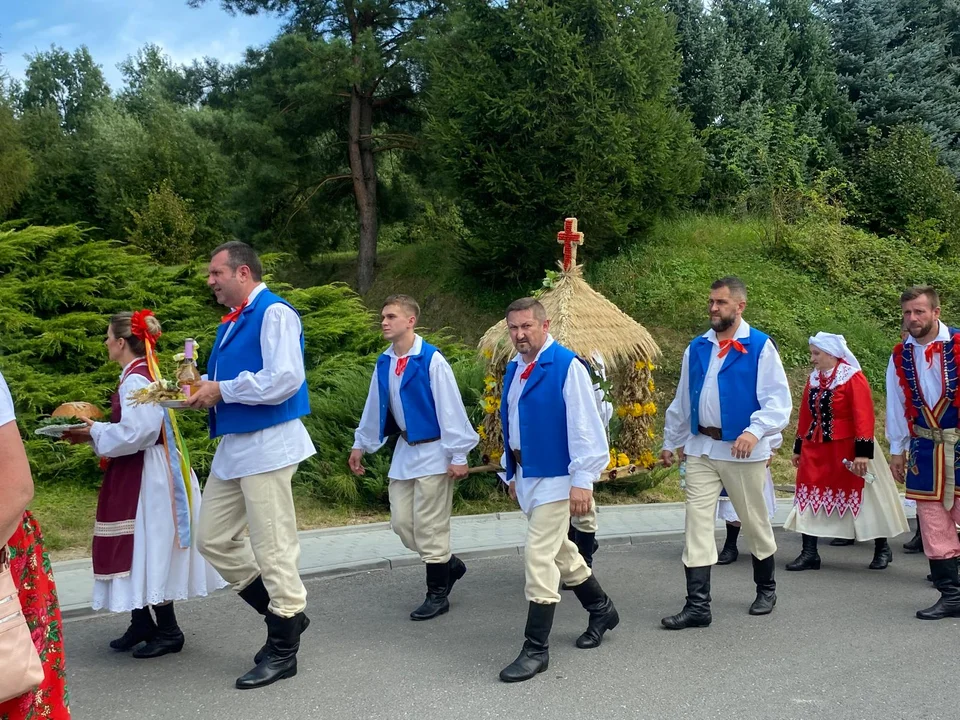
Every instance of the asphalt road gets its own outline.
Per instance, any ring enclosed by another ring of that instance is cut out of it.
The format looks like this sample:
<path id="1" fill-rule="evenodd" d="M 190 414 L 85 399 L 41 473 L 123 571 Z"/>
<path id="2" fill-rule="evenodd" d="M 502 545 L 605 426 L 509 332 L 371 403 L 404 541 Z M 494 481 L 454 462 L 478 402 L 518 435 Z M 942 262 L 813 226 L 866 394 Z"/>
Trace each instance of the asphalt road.
<path id="1" fill-rule="evenodd" d="M 251 657 L 263 641 L 264 624 L 230 593 L 178 605 L 178 616 L 188 641 L 182 653 L 155 660 L 136 660 L 108 649 L 107 641 L 123 632 L 127 617 L 107 616 L 66 622 L 71 707 L 77 720 L 125 718 L 234 720 L 327 718 L 340 720 L 401 719 L 433 720 L 506 718 L 519 720 L 653 718 L 831 719 L 957 718 L 959 714 L 958 621 L 923 622 L 913 618 L 915 610 L 933 603 L 938 595 L 923 579 L 928 569 L 923 556 L 903 554 L 897 541 L 894 564 L 886 571 L 867 570 L 873 543 L 841 548 L 822 547 L 823 569 L 793 574 L 781 568 L 799 552 L 799 535 L 778 533 L 779 604 L 772 615 L 755 619 L 745 612 L 754 595 L 748 554 L 731 566 L 714 568 L 712 627 L 674 632 L 660 628 L 660 617 L 680 610 L 684 593 L 679 539 L 601 548 L 596 557 L 596 575 L 616 603 L 623 621 L 596 650 L 579 650 L 573 645 L 587 618 L 571 593 L 564 593 L 552 633 L 550 670 L 533 680 L 511 686 L 498 682 L 497 673 L 520 651 L 525 614 L 522 559 L 517 556 L 470 561 L 468 574 L 456 587 L 450 614 L 417 624 L 406 618 L 423 593 L 422 569 L 415 567 L 307 582 L 311 626 L 303 640 L 298 676 L 259 691 L 235 691 L 232 681 L 251 667 Z"/>

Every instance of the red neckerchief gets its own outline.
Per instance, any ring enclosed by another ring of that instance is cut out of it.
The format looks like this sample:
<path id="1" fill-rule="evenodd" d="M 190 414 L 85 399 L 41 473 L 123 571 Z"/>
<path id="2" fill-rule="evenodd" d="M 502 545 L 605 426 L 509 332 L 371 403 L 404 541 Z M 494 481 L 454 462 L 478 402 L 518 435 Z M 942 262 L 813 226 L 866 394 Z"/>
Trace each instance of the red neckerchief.
<path id="1" fill-rule="evenodd" d="M 938 353 L 942 354 L 944 345 L 943 341 L 934 341 L 924 347 L 924 355 L 929 368 L 933 367 L 934 356 Z"/>
<path id="2" fill-rule="evenodd" d="M 523 371 L 520 376 L 520 380 L 527 380 L 532 372 L 537 363 L 535 360 L 534 362 L 528 365 Z"/>
<path id="3" fill-rule="evenodd" d="M 396 376 L 401 376 L 404 371 L 409 359 L 409 356 L 404 356 L 397 359 L 395 370 Z"/>
<path id="4" fill-rule="evenodd" d="M 240 306 L 228 313 L 222 317 L 222 323 L 228 323 L 235 322 L 244 309 L 247 307 L 249 298 L 243 301 Z"/>
<path id="5" fill-rule="evenodd" d="M 718 355 L 719 358 L 724 358 L 728 353 L 731 347 L 741 353 L 746 354 L 747 352 L 746 348 L 738 341 L 734 339 L 719 340 L 720 351 Z"/>

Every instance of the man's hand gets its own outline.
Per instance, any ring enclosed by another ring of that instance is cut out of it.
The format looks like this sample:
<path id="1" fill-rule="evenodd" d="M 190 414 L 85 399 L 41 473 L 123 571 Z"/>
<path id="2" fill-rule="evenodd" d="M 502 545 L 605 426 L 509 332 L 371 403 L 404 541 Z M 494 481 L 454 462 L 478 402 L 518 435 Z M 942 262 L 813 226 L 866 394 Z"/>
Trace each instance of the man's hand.
<path id="1" fill-rule="evenodd" d="M 906 463 L 904 454 L 897 455 L 891 455 L 889 465 L 892 474 L 895 480 L 900 483 L 904 483 L 905 479 Z"/>
<path id="2" fill-rule="evenodd" d="M 91 441 L 91 436 L 90 429 L 95 421 L 88 418 L 80 418 L 87 427 L 70 430 L 64 433 L 61 439 L 73 444 L 83 444 Z"/>
<path id="3" fill-rule="evenodd" d="M 517 501 L 516 485 L 515 481 L 510 481 L 508 484 L 508 491 L 511 498 L 515 501 Z"/>
<path id="4" fill-rule="evenodd" d="M 219 382 L 213 381 L 205 381 L 201 380 L 192 387 L 190 396 L 185 400 L 185 404 L 189 407 L 197 409 L 204 408 L 210 408 L 214 406 L 223 399 L 220 391 Z"/>
<path id="5" fill-rule="evenodd" d="M 578 517 L 582 516 L 588 513 L 590 509 L 591 502 L 593 495 L 593 491 L 571 486 L 570 497 L 570 503 L 571 515 Z"/>
<path id="6" fill-rule="evenodd" d="M 668 468 L 672 466 L 674 462 L 674 452 L 665 449 L 660 452 L 660 460 L 663 465 Z"/>
<path id="7" fill-rule="evenodd" d="M 452 479 L 457 480 L 461 480 L 467 477 L 469 466 L 466 464 L 460 465 L 454 464 L 450 464 L 447 471 L 447 475 Z"/>
<path id="8" fill-rule="evenodd" d="M 868 459 L 864 457 L 858 457 L 853 460 L 851 470 L 852 472 L 860 477 L 864 477 L 868 471 Z"/>
<path id="9" fill-rule="evenodd" d="M 731 451 L 732 456 L 738 459 L 743 459 L 748 458 L 759 441 L 757 437 L 751 433 L 744 431 L 733 444 Z"/>
<path id="10" fill-rule="evenodd" d="M 362 463 L 362 458 L 364 453 L 362 449 L 358 448 L 353 448 L 348 459 L 348 464 L 350 469 L 355 475 L 360 476 L 365 475 L 365 469 Z"/>
<path id="11" fill-rule="evenodd" d="M 801 456 L 798 452 L 797 454 L 793 454 L 791 459 L 791 463 L 794 468 L 799 468 Z"/>

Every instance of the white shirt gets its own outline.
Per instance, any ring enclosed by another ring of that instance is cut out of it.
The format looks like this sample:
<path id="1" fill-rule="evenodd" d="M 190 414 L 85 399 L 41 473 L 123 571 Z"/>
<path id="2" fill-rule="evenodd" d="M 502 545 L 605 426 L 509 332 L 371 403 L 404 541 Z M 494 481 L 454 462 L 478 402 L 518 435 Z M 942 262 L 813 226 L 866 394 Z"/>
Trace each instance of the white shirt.
<path id="1" fill-rule="evenodd" d="M 151 380 L 138 374 L 131 374 L 125 378 L 121 375 L 122 380 L 118 390 L 122 410 L 120 423 L 96 422 L 90 428 L 91 443 L 96 455 L 103 457 L 118 457 L 130 455 L 155 445 L 160 435 L 165 410 L 161 405 L 149 403 L 135 406 L 129 399 L 129 394 L 150 384 Z M 123 368 L 124 373 L 135 363 L 142 360 L 135 360 Z"/>
<path id="2" fill-rule="evenodd" d="M 297 313 L 283 303 L 273 303 L 264 313 L 260 336 L 263 369 L 255 373 L 243 371 L 235 379 L 219 381 L 223 402 L 250 405 L 278 405 L 294 396 L 305 381 L 304 361 L 300 346 L 302 327 Z M 222 435 L 211 465 L 211 474 L 221 479 L 234 479 L 264 473 L 297 464 L 317 453 L 302 420 L 298 418 L 254 432 Z M 267 287 L 261 282 L 248 296 L 249 304 Z M 223 338 L 224 342 L 236 323 L 231 323 Z"/>
<path id="3" fill-rule="evenodd" d="M 467 454 L 479 443 L 479 436 L 470 423 L 452 370 L 446 359 L 438 352 L 432 356 L 428 372 L 441 435 L 439 440 L 411 446 L 402 437 L 398 438 L 388 477 L 393 480 L 409 480 L 431 475 L 445 474 L 450 464 L 467 465 Z M 360 422 L 355 434 L 354 449 L 361 449 L 366 453 L 376 453 L 385 443 L 380 437 L 379 382 L 375 369 Z M 395 373 L 398 357 L 391 346 L 384 353 L 391 359 L 388 371 L 389 405 L 391 413 L 401 431 L 407 430 L 400 394 L 402 376 Z M 419 355 L 424 341 L 418 334 L 410 350 L 399 358 Z"/>
<path id="4" fill-rule="evenodd" d="M 522 467 L 517 466 L 514 479 L 518 501 L 522 510 L 528 515 L 538 505 L 569 499 L 571 487 L 592 490 L 594 483 L 609 463 L 609 451 L 603 422 L 600 415 L 592 381 L 589 372 L 577 359 L 570 364 L 563 386 L 563 398 L 566 405 L 566 420 L 570 461 L 568 468 L 568 475 L 542 478 L 524 476 Z M 519 450 L 521 446 L 519 411 L 519 400 L 526 386 L 526 381 L 520 377 L 528 365 L 519 354 L 510 362 L 517 363 L 518 367 L 508 390 L 508 417 L 511 448 Z M 549 334 L 535 361 L 555 341 Z"/>
<path id="5" fill-rule="evenodd" d="M 5 425 L 15 420 L 15 413 L 11 393 L 1 373 L 0 376 L 0 426 Z"/>
<path id="6" fill-rule="evenodd" d="M 786 375 L 778 351 L 769 339 L 760 351 L 756 393 L 761 408 L 753 413 L 746 431 L 758 438 L 758 442 L 750 456 L 739 460 L 732 455 L 732 442 L 716 441 L 705 435 L 691 433 L 691 414 L 689 392 L 689 345 L 683 356 L 681 375 L 676 395 L 665 416 L 664 449 L 672 451 L 682 446 L 687 455 L 706 456 L 714 460 L 748 462 L 765 461 L 782 440 L 779 435 L 789 422 L 792 409 L 792 401 Z M 738 351 L 732 347 L 725 358 L 719 358 L 720 347 L 715 331 L 711 329 L 703 335 L 713 344 L 710 364 L 706 373 L 699 403 L 699 424 L 705 427 L 721 427 L 721 414 L 718 375 L 724 361 Z M 750 335 L 750 325 L 742 320 L 733 338 L 739 340 Z M 751 346 L 747 352 L 755 351 Z"/>
<path id="7" fill-rule="evenodd" d="M 890 444 L 890 454 L 899 455 L 910 449 L 910 435 L 906 415 L 906 400 L 896 372 L 893 356 L 891 354 L 886 374 L 886 436 Z M 944 380 L 942 370 L 942 358 L 937 353 L 931 368 L 925 358 L 925 345 L 921 345 L 911 335 L 904 342 L 905 348 L 914 351 L 914 363 L 925 402 L 931 408 L 938 403 L 944 392 Z M 949 327 L 939 321 L 939 332 L 933 342 L 946 342 L 950 340 Z"/>

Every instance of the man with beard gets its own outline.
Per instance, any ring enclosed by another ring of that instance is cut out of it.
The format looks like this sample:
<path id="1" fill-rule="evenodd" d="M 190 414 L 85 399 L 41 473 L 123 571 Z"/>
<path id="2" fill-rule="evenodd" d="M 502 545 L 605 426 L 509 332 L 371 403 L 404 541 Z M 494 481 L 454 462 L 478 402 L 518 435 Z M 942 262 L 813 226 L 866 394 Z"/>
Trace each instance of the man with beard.
<path id="1" fill-rule="evenodd" d="M 886 430 L 891 452 L 890 467 L 895 479 L 906 484 L 906 498 L 917 501 L 917 517 L 934 584 L 942 596 L 933 606 L 915 613 L 919 619 L 933 620 L 960 616 L 960 581 L 957 576 L 960 546 L 955 526 L 960 522 L 960 505 L 955 498 L 960 492 L 955 481 L 955 465 L 958 441 L 958 407 L 960 403 L 958 388 L 958 357 L 960 353 L 960 331 L 941 323 L 938 292 L 930 286 L 916 286 L 907 289 L 901 296 L 902 316 L 910 336 L 894 348 L 886 374 L 887 403 Z M 909 466 L 905 455 L 909 451 Z"/>
<path id="2" fill-rule="evenodd" d="M 741 319 L 748 299 L 745 284 L 737 277 L 725 277 L 712 284 L 708 305 L 711 330 L 693 340 L 684 354 L 678 391 L 665 416 L 663 465 L 672 466 L 676 448 L 681 462 L 686 461 L 685 543 L 682 558 L 686 576 L 687 598 L 681 613 L 663 618 L 662 623 L 668 629 L 709 626 L 712 620 L 710 609 L 710 572 L 718 557 L 715 541 L 715 511 L 721 490 L 725 489 L 744 528 L 753 563 L 756 597 L 748 612 L 752 615 L 768 615 L 775 605 L 774 555 L 776 546 L 763 490 L 766 479 L 766 463 L 771 454 L 771 445 L 789 421 L 792 405 L 787 379 L 776 347 L 770 338 Z"/>
<path id="3" fill-rule="evenodd" d="M 616 628 L 620 615 L 567 534 L 571 515 L 582 516 L 591 510 L 593 485 L 608 462 L 608 448 L 604 427 L 597 407 L 591 377 L 583 361 L 548 335 L 549 322 L 542 304 L 534 298 L 522 298 L 507 307 L 506 319 L 511 339 L 518 353 L 506 366 L 500 412 L 504 439 L 505 482 L 529 520 L 524 553 L 525 589 L 528 611 L 523 648 L 516 660 L 500 672 L 502 682 L 517 682 L 531 679 L 548 668 L 548 640 L 560 595 L 557 588 L 561 581 L 570 587 L 589 615 L 588 627 L 575 642 L 580 649 L 600 646 L 604 632 Z"/>
<path id="4" fill-rule="evenodd" d="M 195 385 L 186 403 L 193 408 L 209 408 L 210 438 L 219 438 L 204 491 L 197 532 L 198 547 L 202 555 L 266 621 L 268 641 L 254 657 L 255 667 L 236 681 L 237 689 L 257 688 L 296 675 L 300 636 L 310 623 L 305 613 L 306 591 L 298 572 L 300 549 L 291 480 L 299 464 L 317 452 L 301 419 L 310 412 L 304 362 L 304 337 L 299 314 L 290 304 L 270 291 L 262 281 L 262 264 L 252 247 L 233 240 L 214 249 L 208 269 L 208 284 L 219 303 L 231 309 L 220 324 L 207 365 L 208 378 Z M 244 527 L 249 527 L 249 538 L 243 536 Z"/>

